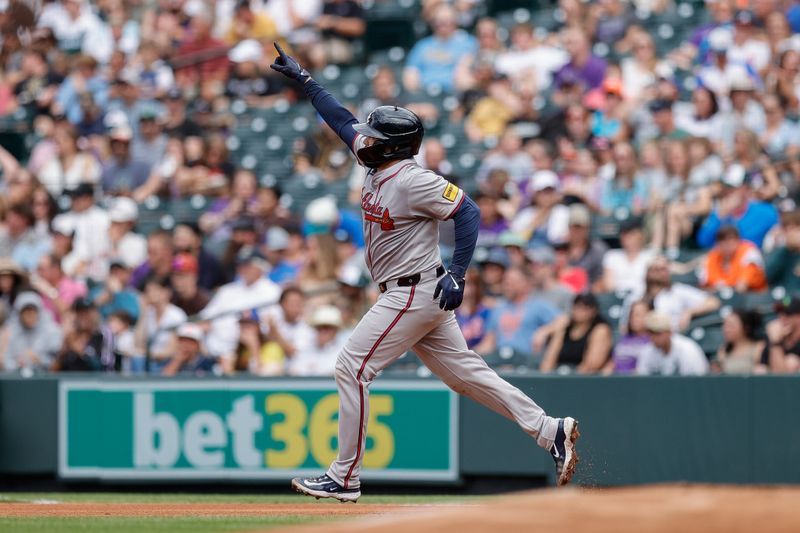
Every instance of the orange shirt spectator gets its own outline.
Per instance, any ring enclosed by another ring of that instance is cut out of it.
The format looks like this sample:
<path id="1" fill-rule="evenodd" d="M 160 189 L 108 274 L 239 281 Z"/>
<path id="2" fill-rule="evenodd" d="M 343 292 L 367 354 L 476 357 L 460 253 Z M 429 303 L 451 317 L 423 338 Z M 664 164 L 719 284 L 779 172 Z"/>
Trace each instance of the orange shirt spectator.
<path id="1" fill-rule="evenodd" d="M 707 256 L 700 273 L 700 279 L 705 287 L 713 289 L 724 287 L 730 287 L 739 292 L 762 291 L 767 288 L 763 259 L 757 246 L 750 242 L 741 239 L 738 230 L 732 226 L 725 226 L 717 232 L 717 243 Z"/>

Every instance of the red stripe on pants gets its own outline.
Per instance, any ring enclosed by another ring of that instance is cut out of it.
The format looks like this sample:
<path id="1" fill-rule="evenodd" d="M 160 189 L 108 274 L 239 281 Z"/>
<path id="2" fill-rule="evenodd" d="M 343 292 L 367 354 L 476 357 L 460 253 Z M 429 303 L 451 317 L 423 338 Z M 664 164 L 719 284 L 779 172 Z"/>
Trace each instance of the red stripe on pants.
<path id="1" fill-rule="evenodd" d="M 356 376 L 359 385 L 360 403 L 359 435 L 357 445 L 357 453 L 352 463 L 344 480 L 344 488 L 348 488 L 349 480 L 352 474 L 354 468 L 358 462 L 361 452 L 361 444 L 363 439 L 364 413 L 364 385 L 360 380 L 367 363 L 382 341 L 397 323 L 403 315 L 410 307 L 413 301 L 416 286 L 412 286 L 407 304 L 398 314 L 392 322 L 376 341 L 365 358 Z"/>

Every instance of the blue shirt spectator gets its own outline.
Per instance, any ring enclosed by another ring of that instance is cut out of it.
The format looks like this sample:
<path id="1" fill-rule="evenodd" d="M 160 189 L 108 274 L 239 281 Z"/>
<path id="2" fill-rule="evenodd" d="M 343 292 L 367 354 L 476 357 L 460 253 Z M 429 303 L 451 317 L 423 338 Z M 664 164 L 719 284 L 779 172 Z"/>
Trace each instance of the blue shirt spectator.
<path id="1" fill-rule="evenodd" d="M 505 298 L 489 314 L 484 339 L 474 348 L 476 352 L 488 354 L 500 350 L 512 349 L 517 353 L 532 356 L 532 339 L 537 330 L 559 316 L 559 311 L 550 303 L 533 295 L 530 277 L 524 269 L 512 267 L 505 272 L 502 285 Z"/>
<path id="2" fill-rule="evenodd" d="M 97 73 L 97 61 L 88 56 L 83 56 L 76 62 L 76 71 L 66 79 L 60 88 L 56 96 L 56 103 L 69 122 L 76 125 L 83 120 L 83 107 L 82 100 L 84 95 L 89 95 L 96 106 L 103 110 L 107 107 L 109 87 L 105 79 Z"/>
<path id="3" fill-rule="evenodd" d="M 718 230 L 724 226 L 731 225 L 736 227 L 742 239 L 750 241 L 761 248 L 764 238 L 771 228 L 777 224 L 779 219 L 778 212 L 775 207 L 768 203 L 759 201 L 748 201 L 742 209 L 730 212 L 726 210 L 721 211 L 719 207 L 712 211 L 703 223 L 697 235 L 698 245 L 707 249 L 714 246 Z"/>
<path id="4" fill-rule="evenodd" d="M 476 39 L 462 30 L 457 28 L 455 12 L 448 6 L 442 6 L 436 10 L 433 20 L 433 35 L 419 41 L 411 50 L 408 56 L 403 80 L 405 88 L 410 91 L 437 86 L 446 92 L 451 92 L 454 87 L 454 76 L 457 64 L 463 56 L 477 52 L 478 44 Z"/>

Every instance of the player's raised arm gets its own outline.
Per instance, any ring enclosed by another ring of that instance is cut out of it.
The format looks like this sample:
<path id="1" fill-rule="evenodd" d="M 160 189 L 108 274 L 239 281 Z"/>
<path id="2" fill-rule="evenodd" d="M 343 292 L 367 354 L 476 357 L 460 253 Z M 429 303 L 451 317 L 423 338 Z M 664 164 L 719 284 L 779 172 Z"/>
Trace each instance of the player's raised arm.
<path id="1" fill-rule="evenodd" d="M 274 70 L 301 84 L 305 93 L 309 98 L 314 107 L 325 121 L 352 150 L 354 140 L 357 134 L 352 125 L 357 123 L 357 119 L 325 89 L 313 79 L 308 71 L 304 68 L 293 58 L 285 53 L 278 43 L 273 43 L 279 55 L 270 66 Z"/>

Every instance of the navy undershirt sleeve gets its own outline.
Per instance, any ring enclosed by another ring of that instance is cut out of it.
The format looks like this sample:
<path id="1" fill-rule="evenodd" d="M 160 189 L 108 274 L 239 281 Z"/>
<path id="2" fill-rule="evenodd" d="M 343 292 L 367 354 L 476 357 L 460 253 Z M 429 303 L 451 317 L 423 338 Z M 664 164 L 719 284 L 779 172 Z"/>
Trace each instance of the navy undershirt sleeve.
<path id="1" fill-rule="evenodd" d="M 455 225 L 455 248 L 449 270 L 456 276 L 463 278 L 469 266 L 476 246 L 480 222 L 480 211 L 478 207 L 472 199 L 468 197 L 465 192 L 464 200 L 458 210 L 453 217 Z"/>
<path id="2" fill-rule="evenodd" d="M 352 149 L 354 140 L 357 134 L 352 125 L 357 123 L 357 119 L 324 88 L 312 78 L 310 78 L 303 86 L 304 91 L 314 107 L 325 121 L 342 140 Z"/>

